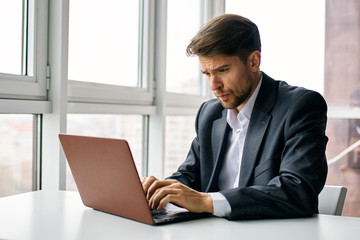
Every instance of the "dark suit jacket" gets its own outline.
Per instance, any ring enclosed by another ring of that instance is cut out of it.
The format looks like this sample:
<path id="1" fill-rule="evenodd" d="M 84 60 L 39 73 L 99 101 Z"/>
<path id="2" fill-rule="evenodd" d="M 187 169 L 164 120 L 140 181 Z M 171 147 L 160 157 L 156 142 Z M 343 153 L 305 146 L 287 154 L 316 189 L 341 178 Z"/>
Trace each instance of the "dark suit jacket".
<path id="1" fill-rule="evenodd" d="M 318 195 L 324 186 L 327 174 L 327 164 L 325 154 L 325 150 L 328 139 L 325 135 L 327 106 L 322 96 L 315 92 L 302 88 L 290 86 L 286 83 L 281 81 L 276 81 L 263 73 L 263 80 L 252 113 L 246 137 L 243 153 L 240 179 L 238 188 L 221 191 L 231 205 L 230 219 L 306 217 L 318 212 Z M 170 178 L 175 179 L 196 190 L 204 192 L 218 192 L 218 181 L 230 128 L 226 121 L 227 110 L 223 108 L 216 98 L 203 104 L 200 108 L 197 116 L 195 125 L 197 136 L 193 141 L 188 155 L 185 161 Z"/>

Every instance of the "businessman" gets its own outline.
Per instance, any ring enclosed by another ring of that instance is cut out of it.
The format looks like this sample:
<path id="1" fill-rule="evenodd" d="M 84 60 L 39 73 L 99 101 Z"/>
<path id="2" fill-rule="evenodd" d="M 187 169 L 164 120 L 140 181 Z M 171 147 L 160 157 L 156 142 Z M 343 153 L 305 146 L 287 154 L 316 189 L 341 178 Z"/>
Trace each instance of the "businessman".
<path id="1" fill-rule="evenodd" d="M 298 87 L 293 87 L 282 81 L 275 81 L 260 70 L 261 56 L 261 43 L 257 26 L 248 19 L 237 15 L 225 14 L 213 19 L 200 30 L 187 47 L 187 53 L 198 57 L 201 67 L 201 72 L 205 75 L 216 98 L 203 103 L 198 112 L 195 125 L 197 135 L 193 141 L 187 158 L 173 175 L 162 181 L 153 176 L 142 178 L 142 184 L 151 208 L 160 210 L 168 203 L 173 203 L 194 212 L 210 212 L 217 216 L 233 219 L 285 218 L 296 217 L 308 217 L 318 212 L 318 195 L 324 186 L 327 174 L 327 166 L 325 151 L 328 139 L 325 135 L 327 106 L 322 96 L 315 92 Z"/>

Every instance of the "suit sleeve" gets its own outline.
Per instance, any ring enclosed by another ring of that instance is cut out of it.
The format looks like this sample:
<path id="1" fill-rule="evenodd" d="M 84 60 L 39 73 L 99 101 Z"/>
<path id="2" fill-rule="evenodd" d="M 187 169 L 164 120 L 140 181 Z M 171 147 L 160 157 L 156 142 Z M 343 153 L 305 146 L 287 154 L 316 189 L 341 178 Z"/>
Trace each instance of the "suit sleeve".
<path id="1" fill-rule="evenodd" d="M 238 188 L 222 191 L 221 192 L 229 202 L 231 207 L 230 219 L 286 218 L 293 217 L 308 217 L 318 212 L 318 195 L 325 183 L 327 172 L 327 164 L 325 154 L 326 144 L 328 140 L 325 134 L 326 123 L 327 119 L 326 115 L 327 107 L 325 102 L 321 95 L 309 91 L 297 99 L 297 101 L 290 106 L 283 125 L 284 146 L 281 155 L 277 156 L 280 160 L 280 165 L 278 173 L 266 184 L 258 185 L 250 185 L 246 187 Z"/>

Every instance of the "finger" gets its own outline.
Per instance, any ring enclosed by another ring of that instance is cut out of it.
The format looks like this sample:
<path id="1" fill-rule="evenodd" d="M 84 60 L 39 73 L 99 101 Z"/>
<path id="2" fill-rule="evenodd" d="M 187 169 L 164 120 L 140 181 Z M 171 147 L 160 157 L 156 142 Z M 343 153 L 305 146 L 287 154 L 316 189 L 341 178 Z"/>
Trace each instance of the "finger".
<path id="1" fill-rule="evenodd" d="M 144 192 L 146 193 L 144 194 L 147 194 L 149 187 L 158 179 L 153 176 L 149 176 L 151 177 L 145 177 L 141 180 Z"/>
<path id="2" fill-rule="evenodd" d="M 147 190 L 147 198 L 148 200 L 152 197 L 156 190 L 157 190 L 166 186 L 168 186 L 174 183 L 174 180 L 155 180 Z"/>
<path id="3" fill-rule="evenodd" d="M 165 206 L 165 205 L 169 203 L 173 203 L 176 198 L 177 198 L 175 194 L 167 194 L 166 196 L 161 199 L 156 207 L 157 210 L 162 210 Z"/>
<path id="4" fill-rule="evenodd" d="M 213 202 L 211 197 L 209 194 L 203 193 L 198 192 L 178 182 L 177 182 L 167 186 L 156 190 L 153 196 L 149 202 L 149 206 L 153 209 L 157 209 L 159 210 L 163 208 L 167 203 L 171 203 L 181 207 L 185 208 L 191 212 L 208 212 L 213 213 Z"/>
<path id="5" fill-rule="evenodd" d="M 160 202 L 162 202 L 160 209 L 162 209 L 168 202 L 174 203 L 173 200 L 179 201 L 179 199 L 177 198 L 183 197 L 182 194 L 182 186 L 178 181 L 172 180 L 170 181 L 166 181 L 167 185 L 160 188 L 156 189 L 154 193 L 149 200 L 149 206 L 154 209 L 158 209 L 159 207 Z M 181 204 L 182 205 L 180 202 L 175 204 Z M 168 197 L 172 196 L 171 197 L 171 198 Z"/>
<path id="6" fill-rule="evenodd" d="M 178 194 L 178 189 L 174 189 L 170 187 L 167 186 L 156 190 L 149 200 L 149 206 L 153 209 L 162 209 L 171 199 L 171 197 L 169 200 L 169 196 Z M 159 208 L 160 201 L 161 203 L 162 201 L 161 207 Z"/>

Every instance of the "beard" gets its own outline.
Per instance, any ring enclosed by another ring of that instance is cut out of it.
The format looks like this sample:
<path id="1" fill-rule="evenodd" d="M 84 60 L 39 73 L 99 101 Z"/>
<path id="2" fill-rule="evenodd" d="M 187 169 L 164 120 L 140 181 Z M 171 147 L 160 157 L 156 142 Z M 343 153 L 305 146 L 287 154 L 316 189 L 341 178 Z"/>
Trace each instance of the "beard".
<path id="1" fill-rule="evenodd" d="M 219 97 L 222 95 L 226 95 L 224 94 L 225 93 L 217 92 L 214 93 L 224 108 L 229 109 L 234 109 L 236 108 L 245 102 L 249 98 L 252 91 L 251 87 L 250 89 L 246 89 L 246 91 L 235 93 L 232 91 L 226 93 L 227 96 L 228 95 L 227 99 L 223 100 Z"/>
<path id="2" fill-rule="evenodd" d="M 226 101 L 219 99 L 220 102 L 223 107 L 228 109 L 232 109 L 236 108 L 245 102 L 248 98 L 250 94 L 251 90 L 251 89 L 245 93 L 241 95 L 233 95 L 235 94 L 230 95 L 228 99 Z"/>
<path id="3" fill-rule="evenodd" d="M 255 79 L 254 78 L 250 76 L 250 74 L 248 70 L 246 70 L 245 75 L 240 81 L 244 81 L 248 83 L 249 84 L 245 84 L 242 88 L 234 88 L 223 91 L 219 90 L 214 91 L 215 96 L 216 96 L 224 108 L 229 109 L 234 109 L 245 103 L 250 97 L 252 93 L 255 89 L 257 84 Z M 225 99 L 220 96 L 227 95 Z"/>

